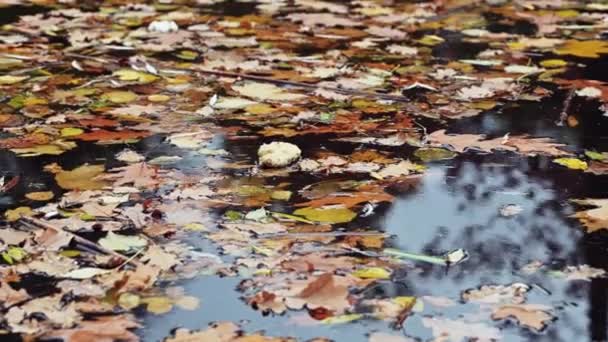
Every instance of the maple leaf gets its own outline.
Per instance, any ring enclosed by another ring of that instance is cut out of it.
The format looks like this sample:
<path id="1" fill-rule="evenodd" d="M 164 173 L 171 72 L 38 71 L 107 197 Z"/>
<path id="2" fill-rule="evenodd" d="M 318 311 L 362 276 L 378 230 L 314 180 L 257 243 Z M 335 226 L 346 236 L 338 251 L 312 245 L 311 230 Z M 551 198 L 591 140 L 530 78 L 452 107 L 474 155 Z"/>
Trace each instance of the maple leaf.
<path id="1" fill-rule="evenodd" d="M 141 162 L 110 170 L 113 174 L 107 176 L 115 179 L 114 186 L 121 186 L 131 184 L 135 187 L 140 188 L 149 188 L 158 185 L 160 181 L 159 177 L 159 173 L 156 168 L 149 166 L 146 162 Z"/>
<path id="2" fill-rule="evenodd" d="M 495 150 L 503 150 L 521 153 L 524 155 L 531 155 L 542 154 L 556 156 L 571 155 L 571 153 L 560 149 L 566 145 L 553 142 L 550 138 L 533 138 L 526 136 L 517 136 L 489 139 L 485 139 L 485 135 L 469 134 L 445 134 L 445 130 L 439 130 L 430 134 L 428 138 L 430 143 L 435 146 L 450 145 L 454 151 L 460 152 L 464 152 L 469 149 L 490 153 Z"/>

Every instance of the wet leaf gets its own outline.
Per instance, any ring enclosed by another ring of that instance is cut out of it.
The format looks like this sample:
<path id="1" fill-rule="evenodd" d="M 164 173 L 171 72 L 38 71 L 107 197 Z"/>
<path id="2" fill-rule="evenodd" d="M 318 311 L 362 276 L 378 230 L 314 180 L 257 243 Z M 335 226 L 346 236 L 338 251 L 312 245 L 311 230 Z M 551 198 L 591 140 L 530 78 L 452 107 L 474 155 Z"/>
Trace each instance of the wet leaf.
<path id="1" fill-rule="evenodd" d="M 129 236 L 116 234 L 112 232 L 109 232 L 106 237 L 99 240 L 99 244 L 104 247 L 112 250 L 129 252 L 130 251 L 139 249 L 147 246 L 147 240 L 143 238 L 136 236 Z"/>
<path id="2" fill-rule="evenodd" d="M 7 75 L 4 75 L 0 76 L 0 85 L 10 85 L 18 83 L 25 80 L 29 78 L 29 76 L 17 76 Z"/>
<path id="3" fill-rule="evenodd" d="M 31 200 L 36 201 L 47 201 L 51 200 L 54 196 L 53 192 L 49 191 L 44 191 L 46 192 L 31 192 L 26 194 L 25 197 Z"/>
<path id="4" fill-rule="evenodd" d="M 109 270 L 102 269 L 90 267 L 85 267 L 83 268 L 77 269 L 67 273 L 64 277 L 66 278 L 75 279 L 81 279 L 79 280 L 92 278 L 98 275 L 104 274 L 110 272 Z"/>
<path id="5" fill-rule="evenodd" d="M 520 324 L 535 331 L 542 331 L 550 321 L 554 318 L 552 314 L 546 311 L 548 307 L 543 305 L 523 304 L 517 305 L 503 305 L 495 310 L 492 315 L 492 319 L 497 320 L 512 318 L 516 320 Z"/>
<path id="6" fill-rule="evenodd" d="M 104 181 L 96 177 L 99 176 L 104 172 L 104 165 L 84 165 L 69 171 L 62 170 L 55 175 L 55 179 L 57 183 L 61 188 L 69 190 L 92 190 L 101 189 L 108 184 Z"/>
<path id="7" fill-rule="evenodd" d="M 173 307 L 173 303 L 168 297 L 160 296 L 154 297 L 141 298 L 141 303 L 146 305 L 147 311 L 155 314 L 160 315 L 171 311 Z"/>
<path id="8" fill-rule="evenodd" d="M 325 318 L 326 319 L 321 320 L 321 323 L 330 325 L 343 324 L 355 321 L 364 318 L 364 314 L 346 314 L 348 315 L 343 315 Z"/>
<path id="9" fill-rule="evenodd" d="M 608 54 L 608 43 L 604 41 L 598 40 L 587 40 L 583 41 L 575 40 L 569 40 L 562 45 L 555 49 L 554 52 L 559 55 L 573 55 L 578 57 L 593 58 L 599 58 L 603 54 Z"/>
<path id="10" fill-rule="evenodd" d="M 559 159 L 554 159 L 553 162 L 571 169 L 578 170 L 585 170 L 588 168 L 588 164 L 586 162 L 576 158 L 557 158 Z"/>
<path id="11" fill-rule="evenodd" d="M 131 310 L 137 307 L 141 304 L 141 299 L 138 295 L 131 293 L 122 293 L 118 299 L 118 304 L 123 308 L 127 310 Z"/>
<path id="12" fill-rule="evenodd" d="M 8 222 L 12 222 L 16 221 L 23 216 L 23 217 L 32 216 L 35 214 L 33 210 L 29 207 L 22 206 L 14 209 L 7 210 L 4 215 L 6 219 Z"/>
<path id="13" fill-rule="evenodd" d="M 121 69 L 113 72 L 113 76 L 118 77 L 119 80 L 123 81 L 136 82 L 142 84 L 147 84 L 155 81 L 159 78 L 152 74 L 147 73 L 130 69 Z M 111 101 L 114 102 L 116 101 Z M 129 102 L 131 101 L 126 101 Z"/>
<path id="14" fill-rule="evenodd" d="M 445 149 L 439 148 L 420 148 L 414 152 L 414 155 L 424 162 L 429 162 L 438 160 L 442 160 L 454 158 L 457 154 L 451 151 Z"/>
<path id="15" fill-rule="evenodd" d="M 366 268 L 360 269 L 352 273 L 352 275 L 363 279 L 390 279 L 391 273 L 385 269 L 380 267 L 369 267 L 371 268 Z"/>
<path id="16" fill-rule="evenodd" d="M 102 100 L 111 102 L 117 104 L 129 103 L 137 99 L 137 94 L 134 93 L 129 91 L 111 91 L 103 94 L 102 94 L 101 98 Z"/>
<path id="17" fill-rule="evenodd" d="M 14 246 L 10 247 L 1 253 L 3 260 L 10 265 L 13 265 L 14 263 L 18 263 L 22 261 L 26 258 L 27 254 L 27 252 L 20 247 L 15 247 Z"/>
<path id="18" fill-rule="evenodd" d="M 324 207 L 318 208 L 308 207 L 299 209 L 293 212 L 294 215 L 301 216 L 311 221 L 323 223 L 328 223 L 333 224 L 340 223 L 344 223 L 352 221 L 357 215 L 356 213 L 347 208 L 339 207 Z"/>

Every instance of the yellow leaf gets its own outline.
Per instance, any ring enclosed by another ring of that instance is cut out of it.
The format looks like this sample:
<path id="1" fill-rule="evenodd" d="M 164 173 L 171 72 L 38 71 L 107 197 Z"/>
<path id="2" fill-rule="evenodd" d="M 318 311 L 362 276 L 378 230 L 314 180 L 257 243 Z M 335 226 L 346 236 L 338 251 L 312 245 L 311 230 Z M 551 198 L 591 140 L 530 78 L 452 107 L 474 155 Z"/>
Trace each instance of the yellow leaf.
<path id="1" fill-rule="evenodd" d="M 69 171 L 60 170 L 55 176 L 57 184 L 62 188 L 68 190 L 97 190 L 106 186 L 106 182 L 95 178 L 104 172 L 104 165 L 83 165 L 73 170 Z"/>
<path id="2" fill-rule="evenodd" d="M 588 164 L 586 162 L 576 158 L 557 158 L 559 159 L 554 159 L 553 162 L 569 168 L 571 169 L 578 170 L 585 170 L 588 168 Z"/>
<path id="3" fill-rule="evenodd" d="M 594 40 L 581 41 L 575 40 L 570 40 L 565 42 L 561 47 L 555 49 L 554 52 L 559 55 L 566 55 L 564 54 L 572 55 L 580 57 L 593 58 L 599 58 L 601 53 L 608 53 L 608 41 Z"/>
<path id="4" fill-rule="evenodd" d="M 398 296 L 400 297 L 395 297 L 392 299 L 393 301 L 394 302 L 405 308 L 409 307 L 413 307 L 416 302 L 416 297 L 410 296 Z"/>
<path id="5" fill-rule="evenodd" d="M 183 296 L 179 298 L 178 298 L 174 301 L 175 305 L 179 306 L 181 309 L 188 310 L 194 310 L 198 308 L 200 304 L 200 300 L 196 297 L 192 296 Z"/>
<path id="6" fill-rule="evenodd" d="M 197 52 L 188 50 L 182 50 L 176 55 L 178 58 L 191 61 L 196 59 L 199 55 Z"/>
<path id="7" fill-rule="evenodd" d="M 32 192 L 25 195 L 25 197 L 31 200 L 36 201 L 47 201 L 53 198 L 54 196 L 53 192 L 49 191 L 44 191 L 46 192 Z"/>
<path id="8" fill-rule="evenodd" d="M 271 193 L 271 198 L 275 200 L 281 200 L 288 201 L 291 197 L 291 191 L 281 190 L 276 190 Z"/>
<path id="9" fill-rule="evenodd" d="M 143 84 L 151 83 L 158 79 L 158 77 L 154 75 L 147 73 L 130 69 L 121 69 L 114 72 L 113 75 L 117 77 L 122 81 L 129 81 L 138 83 Z"/>
<path id="10" fill-rule="evenodd" d="M 135 93 L 128 91 L 109 91 L 111 92 L 104 93 L 101 97 L 101 99 L 107 101 L 118 104 L 131 102 L 137 99 L 137 95 Z"/>
<path id="11" fill-rule="evenodd" d="M 383 268 L 377 267 L 372 267 L 368 268 L 360 269 L 352 273 L 353 276 L 364 279 L 390 279 L 391 272 L 390 272 Z"/>
<path id="12" fill-rule="evenodd" d="M 185 230 L 194 231 L 203 231 L 207 230 L 205 226 L 204 225 L 200 223 L 193 222 L 185 225 L 184 225 L 183 229 Z"/>
<path id="13" fill-rule="evenodd" d="M 548 60 L 543 60 L 539 63 L 542 67 L 549 68 L 558 68 L 563 67 L 567 65 L 567 62 L 563 60 L 559 59 L 546 59 Z"/>
<path id="14" fill-rule="evenodd" d="M 302 208 L 295 211 L 292 213 L 295 215 L 301 216 L 309 220 L 317 222 L 334 224 L 335 223 L 344 223 L 352 221 L 357 215 L 356 213 L 347 208 L 341 207 L 323 207 L 319 208 L 308 207 Z"/>
<path id="15" fill-rule="evenodd" d="M 63 153 L 76 147 L 76 145 L 74 142 L 62 141 L 57 141 L 52 144 L 38 145 L 33 147 L 25 148 L 15 148 L 10 150 L 22 157 L 31 157 L 43 155 L 59 155 Z"/>
<path id="16" fill-rule="evenodd" d="M 156 314 L 163 314 L 168 312 L 172 310 L 173 305 L 171 301 L 168 297 L 157 296 L 155 297 L 150 297 L 141 299 L 141 303 L 147 304 L 146 310 L 150 312 Z"/>
<path id="17" fill-rule="evenodd" d="M 67 127 L 61 129 L 61 136 L 64 137 L 71 137 L 80 135 L 80 134 L 84 133 L 84 130 L 80 128 Z"/>
<path id="18" fill-rule="evenodd" d="M 443 38 L 435 35 L 426 35 L 419 40 L 417 42 L 423 45 L 432 46 L 439 44 L 445 41 Z"/>
<path id="19" fill-rule="evenodd" d="M 333 325 L 334 324 L 341 324 L 351 322 L 362 318 L 365 316 L 362 314 L 345 314 L 347 315 L 343 315 L 326 318 L 320 321 L 322 322 L 320 323 Z"/>
<path id="20" fill-rule="evenodd" d="M 166 102 L 170 100 L 170 96 L 166 95 L 158 94 L 154 94 L 156 95 L 150 95 L 146 98 L 150 101 L 153 102 Z"/>
<path id="21" fill-rule="evenodd" d="M 130 293 L 125 293 L 121 294 L 118 300 L 118 304 L 123 308 L 127 310 L 130 310 L 135 308 L 141 304 L 141 298 L 137 295 Z"/>
<path id="22" fill-rule="evenodd" d="M 27 217 L 30 216 L 34 215 L 34 213 L 30 207 L 23 206 L 11 210 L 7 210 L 5 213 L 5 217 L 8 222 L 12 222 L 16 221 L 23 216 Z"/>
<path id="23" fill-rule="evenodd" d="M 18 83 L 30 77 L 26 76 L 17 76 L 7 75 L 3 75 L 1 76 L 0 77 L 0 85 L 10 85 Z"/>

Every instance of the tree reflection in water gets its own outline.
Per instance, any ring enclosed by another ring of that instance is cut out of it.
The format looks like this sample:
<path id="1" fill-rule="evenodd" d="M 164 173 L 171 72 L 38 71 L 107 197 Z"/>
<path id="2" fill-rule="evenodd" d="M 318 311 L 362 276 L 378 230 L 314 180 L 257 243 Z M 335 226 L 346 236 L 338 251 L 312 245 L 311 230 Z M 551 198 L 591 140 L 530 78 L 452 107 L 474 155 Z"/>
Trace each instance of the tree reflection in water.
<path id="1" fill-rule="evenodd" d="M 410 272 L 404 279 L 408 292 L 417 296 L 428 295 L 459 298 L 461 291 L 485 284 L 509 284 L 515 282 L 524 282 L 533 286 L 527 302 L 549 305 L 557 309 L 558 321 L 550 325 L 541 339 L 572 341 L 590 333 L 589 340 L 605 340 L 607 316 L 607 280 L 597 279 L 591 282 L 569 281 L 549 276 L 542 272 L 526 275 L 519 270 L 532 261 L 538 260 L 556 270 L 568 265 L 589 264 L 594 267 L 607 269 L 608 265 L 607 240 L 599 234 L 585 234 L 576 220 L 567 217 L 574 211 L 567 201 L 571 198 L 600 196 L 602 190 L 598 178 L 556 167 L 546 157 L 526 158 L 508 154 L 479 155 L 467 154 L 446 163 L 438 164 L 430 168 L 417 189 L 403 195 L 393 206 L 387 215 L 385 225 L 388 232 L 396 235 L 395 247 L 410 252 L 438 255 L 457 248 L 466 248 L 471 258 L 447 271 L 443 268 L 420 264 L 422 273 Z M 498 209 L 507 204 L 518 204 L 524 211 L 511 218 L 501 217 Z M 518 328 L 505 329 L 506 340 L 520 340 L 522 331 Z"/>

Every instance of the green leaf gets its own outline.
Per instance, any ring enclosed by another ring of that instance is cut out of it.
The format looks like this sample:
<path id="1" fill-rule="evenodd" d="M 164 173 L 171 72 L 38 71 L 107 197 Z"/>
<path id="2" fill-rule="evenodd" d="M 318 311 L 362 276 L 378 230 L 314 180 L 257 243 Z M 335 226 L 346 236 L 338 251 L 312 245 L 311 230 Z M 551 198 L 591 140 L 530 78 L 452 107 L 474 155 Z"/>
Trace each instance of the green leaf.
<path id="1" fill-rule="evenodd" d="M 104 247 L 112 250 L 119 251 L 127 251 L 136 250 L 147 246 L 147 240 L 138 236 L 128 236 L 116 234 L 112 232 L 109 232 L 106 237 L 99 240 L 99 244 Z"/>
<path id="2" fill-rule="evenodd" d="M 587 157 L 593 160 L 602 161 L 606 160 L 608 157 L 608 153 L 602 153 L 594 151 L 586 150 L 584 152 Z"/>
<path id="3" fill-rule="evenodd" d="M 16 262 L 20 262 L 21 261 L 27 256 L 27 252 L 21 248 L 19 247 L 10 247 L 4 252 L 2 252 L 2 256 L 5 261 L 9 264 L 12 265 Z"/>

